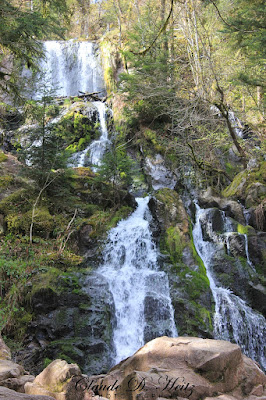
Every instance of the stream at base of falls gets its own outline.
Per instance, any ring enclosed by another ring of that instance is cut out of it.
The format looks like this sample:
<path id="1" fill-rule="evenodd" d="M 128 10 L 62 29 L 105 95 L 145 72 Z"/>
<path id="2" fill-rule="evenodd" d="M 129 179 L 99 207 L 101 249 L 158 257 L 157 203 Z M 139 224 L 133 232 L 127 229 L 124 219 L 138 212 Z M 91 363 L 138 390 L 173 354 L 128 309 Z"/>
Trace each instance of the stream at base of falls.
<path id="1" fill-rule="evenodd" d="M 117 227 L 110 230 L 104 253 L 104 261 L 98 272 L 108 280 L 109 287 L 114 299 L 115 311 L 113 338 L 116 353 L 115 364 L 131 355 L 141 347 L 146 342 L 158 336 L 178 336 L 174 321 L 174 313 L 170 298 L 168 277 L 163 271 L 159 271 L 157 260 L 157 251 L 151 235 L 148 219 L 150 218 L 148 206 L 149 197 L 136 199 L 139 207 L 125 220 L 120 221 Z"/>
<path id="2" fill-rule="evenodd" d="M 265 370 L 266 368 L 265 340 L 266 334 L 266 322 L 264 317 L 259 313 L 250 308 L 241 298 L 235 295 L 228 289 L 217 285 L 215 281 L 215 276 L 212 270 L 212 261 L 215 254 L 219 248 L 224 243 L 214 242 L 204 239 L 202 229 L 202 224 L 204 220 L 208 225 L 208 233 L 210 236 L 214 235 L 209 217 L 211 209 L 201 209 L 196 205 L 197 210 L 196 215 L 196 221 L 193 230 L 193 236 L 195 247 L 205 266 L 210 285 L 215 303 L 214 328 L 214 335 L 216 339 L 222 339 L 237 343 L 245 354 L 260 363 Z M 230 224 L 225 218 L 225 228 L 230 230 Z M 246 245 L 247 259 L 249 265 L 250 263 Z M 228 239 L 225 235 L 225 241 Z"/>

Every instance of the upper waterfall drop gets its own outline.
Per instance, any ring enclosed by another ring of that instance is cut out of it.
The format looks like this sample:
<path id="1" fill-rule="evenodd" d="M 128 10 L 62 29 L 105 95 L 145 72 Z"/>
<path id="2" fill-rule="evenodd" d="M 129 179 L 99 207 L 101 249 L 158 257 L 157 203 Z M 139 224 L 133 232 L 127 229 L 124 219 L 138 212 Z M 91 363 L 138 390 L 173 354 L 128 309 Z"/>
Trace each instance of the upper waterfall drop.
<path id="1" fill-rule="evenodd" d="M 84 41 L 81 42 L 71 40 L 67 41 L 46 41 L 43 43 L 45 52 L 45 58 L 41 60 L 40 69 L 42 72 L 41 81 L 49 88 L 55 91 L 55 97 L 77 96 L 81 92 L 100 92 L 104 93 L 105 89 L 101 65 L 96 49 L 96 45 L 90 42 Z"/>
<path id="2" fill-rule="evenodd" d="M 176 336 L 177 332 L 174 321 L 174 313 L 169 293 L 169 284 L 167 275 L 163 272 L 158 270 L 157 251 L 153 241 L 147 218 L 149 214 L 148 204 L 149 198 L 137 198 L 138 207 L 127 219 L 120 221 L 117 227 L 110 230 L 104 252 L 104 261 L 98 272 L 108 280 L 110 290 L 114 298 L 115 310 L 114 332 L 113 337 L 116 354 L 116 364 L 136 351 L 146 342 L 156 337 L 165 335 Z"/>

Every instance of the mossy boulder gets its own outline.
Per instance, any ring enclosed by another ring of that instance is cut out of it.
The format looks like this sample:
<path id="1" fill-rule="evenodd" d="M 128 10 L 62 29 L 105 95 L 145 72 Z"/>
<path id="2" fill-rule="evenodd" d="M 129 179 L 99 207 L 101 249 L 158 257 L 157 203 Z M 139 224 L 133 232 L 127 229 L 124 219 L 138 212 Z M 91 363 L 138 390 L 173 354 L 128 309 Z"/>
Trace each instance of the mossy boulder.
<path id="1" fill-rule="evenodd" d="M 48 209 L 43 207 L 39 207 L 35 209 L 33 220 L 33 229 L 34 233 L 40 236 L 48 237 L 50 233 L 51 233 L 55 226 L 53 218 Z M 20 213 L 13 214 L 11 213 L 7 215 L 6 219 L 8 231 L 14 233 L 25 233 L 29 232 L 32 221 L 32 210 L 30 210 L 24 214 Z"/>
<path id="2" fill-rule="evenodd" d="M 231 197 L 242 200 L 247 208 L 257 206 L 265 199 L 266 189 L 266 161 L 261 163 L 259 167 L 252 169 L 247 169 L 241 172 L 236 176 L 232 182 L 223 192 L 223 196 L 227 197 Z"/>
<path id="3" fill-rule="evenodd" d="M 101 134 L 99 114 L 97 108 L 93 103 L 87 102 L 80 100 L 70 105 L 67 110 L 63 115 L 61 119 L 55 124 L 54 128 L 58 136 L 63 140 L 65 145 L 68 150 L 72 150 L 74 152 L 84 150 L 88 146 L 92 140 L 98 139 Z"/>
<path id="4" fill-rule="evenodd" d="M 188 236 L 189 228 L 188 216 L 187 214 L 182 201 L 177 192 L 173 190 L 168 188 L 164 188 L 157 191 L 151 199 L 149 203 L 149 207 L 153 216 L 161 228 L 162 231 L 166 231 L 169 227 L 176 226 L 179 228 L 181 234 L 184 238 L 184 240 L 189 240 L 189 234 Z"/>

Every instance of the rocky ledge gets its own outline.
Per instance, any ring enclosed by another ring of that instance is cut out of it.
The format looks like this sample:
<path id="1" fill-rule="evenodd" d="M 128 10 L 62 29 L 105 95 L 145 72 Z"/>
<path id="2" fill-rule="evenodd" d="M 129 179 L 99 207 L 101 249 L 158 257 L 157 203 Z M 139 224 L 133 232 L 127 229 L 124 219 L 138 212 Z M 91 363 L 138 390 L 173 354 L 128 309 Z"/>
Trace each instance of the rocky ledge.
<path id="1" fill-rule="evenodd" d="M 170 338 L 166 337 L 160 337 L 149 342 L 140 349 L 132 356 L 128 358 L 110 370 L 108 374 L 96 377 L 91 377 L 77 384 L 77 389 L 90 388 L 99 394 L 112 400 L 156 400 L 171 399 L 210 400 L 214 399 L 225 400 L 247 400 L 266 399 L 265 387 L 266 383 L 266 376 L 256 363 L 242 354 L 239 346 L 225 341 L 187 337 Z"/>
<path id="2" fill-rule="evenodd" d="M 106 400 L 106 398 L 113 400 L 163 400 L 170 399 L 183 400 L 187 399 L 194 400 L 266 400 L 266 377 L 258 364 L 242 354 L 238 345 L 219 340 L 204 339 L 193 337 L 180 337 L 176 338 L 160 337 L 149 342 L 141 348 L 132 356 L 124 360 L 110 370 L 106 375 L 84 376 L 76 364 L 68 364 L 63 360 L 55 360 L 31 382 L 29 380 L 24 386 L 25 393 L 20 393 L 0 386 L 0 400 L 53 400 Z"/>

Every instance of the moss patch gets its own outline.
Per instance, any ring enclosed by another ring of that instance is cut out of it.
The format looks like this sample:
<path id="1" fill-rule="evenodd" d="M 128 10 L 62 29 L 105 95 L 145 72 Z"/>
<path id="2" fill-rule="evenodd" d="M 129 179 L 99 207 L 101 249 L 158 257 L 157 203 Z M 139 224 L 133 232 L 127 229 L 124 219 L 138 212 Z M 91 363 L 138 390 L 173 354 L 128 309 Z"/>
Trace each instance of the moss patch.
<path id="1" fill-rule="evenodd" d="M 7 159 L 8 158 L 7 155 L 5 155 L 1 150 L 0 152 L 0 163 L 5 162 Z"/>
<path id="2" fill-rule="evenodd" d="M 257 182 L 262 184 L 266 184 L 266 160 L 260 164 L 259 168 L 255 169 L 251 171 L 245 170 L 236 175 L 234 179 L 228 187 L 222 192 L 223 196 L 228 197 L 238 197 L 244 199 L 247 197 L 248 191 L 253 184 Z"/>

